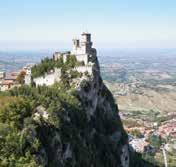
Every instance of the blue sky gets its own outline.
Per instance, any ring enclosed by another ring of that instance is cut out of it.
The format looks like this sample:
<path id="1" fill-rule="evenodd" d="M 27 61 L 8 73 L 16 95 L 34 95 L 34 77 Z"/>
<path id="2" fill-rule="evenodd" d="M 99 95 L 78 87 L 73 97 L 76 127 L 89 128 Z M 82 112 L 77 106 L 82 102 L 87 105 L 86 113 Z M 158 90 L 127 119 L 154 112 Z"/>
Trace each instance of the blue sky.
<path id="1" fill-rule="evenodd" d="M 89 1 L 83 0 L 0 0 L 0 49 L 52 49 L 69 48 L 71 44 L 71 39 L 74 37 L 78 37 L 82 31 L 88 31 L 92 33 L 95 46 L 102 48 L 176 48 L 176 0 L 87 0 Z"/>

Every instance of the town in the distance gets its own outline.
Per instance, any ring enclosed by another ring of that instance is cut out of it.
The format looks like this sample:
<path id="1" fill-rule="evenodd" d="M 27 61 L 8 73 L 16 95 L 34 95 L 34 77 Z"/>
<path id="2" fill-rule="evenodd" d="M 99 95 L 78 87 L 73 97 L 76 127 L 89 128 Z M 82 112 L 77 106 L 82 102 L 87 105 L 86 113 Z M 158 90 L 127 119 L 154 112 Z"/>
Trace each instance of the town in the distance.
<path id="1" fill-rule="evenodd" d="M 176 58 L 172 56 L 173 52 L 167 52 L 168 56 L 166 57 L 162 57 L 160 52 L 150 53 L 145 53 L 151 56 L 139 56 L 144 52 L 132 53 L 136 56 L 130 56 L 131 52 L 114 52 L 104 53 L 109 55 L 99 57 L 102 76 L 107 86 L 112 92 L 115 99 L 118 103 L 121 118 L 126 131 L 128 132 L 129 139 L 129 143 L 132 149 L 143 154 L 149 159 L 163 164 L 163 152 L 167 152 L 168 161 L 176 162 L 175 156 L 176 152 L 176 119 L 175 110 L 176 106 L 174 102 L 176 98 L 176 87 L 175 83 L 176 73 L 175 66 Z M 30 63 L 17 71 L 6 72 L 4 71 L 0 72 L 0 90 L 5 91 L 24 84 L 29 85 L 34 82 L 36 86 L 46 85 L 49 86 L 60 81 L 61 72 L 59 68 L 53 69 L 41 76 L 31 77 L 31 68 L 36 65 Z M 64 63 L 70 55 L 75 55 L 76 59 L 82 63 L 75 69 L 80 72 L 91 74 L 93 62 L 96 59 L 97 53 L 95 48 L 92 48 L 91 34 L 87 33 L 82 33 L 81 40 L 75 38 L 73 41 L 72 51 L 66 52 L 55 52 L 52 56 L 52 60 L 57 61 L 62 55 Z M 120 54 L 119 58 L 117 54 Z"/>

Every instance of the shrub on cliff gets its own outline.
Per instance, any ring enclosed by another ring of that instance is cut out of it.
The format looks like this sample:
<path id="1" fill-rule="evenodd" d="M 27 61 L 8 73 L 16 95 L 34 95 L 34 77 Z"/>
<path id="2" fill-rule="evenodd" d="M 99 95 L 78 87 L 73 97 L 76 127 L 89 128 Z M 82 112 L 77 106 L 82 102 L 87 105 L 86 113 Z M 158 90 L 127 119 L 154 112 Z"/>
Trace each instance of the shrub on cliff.
<path id="1" fill-rule="evenodd" d="M 32 77 L 34 78 L 39 77 L 45 74 L 46 73 L 52 71 L 50 70 L 54 70 L 54 68 L 59 68 L 63 66 L 63 60 L 62 58 L 57 60 L 58 61 L 53 61 L 55 60 L 48 58 L 46 58 L 42 60 L 40 64 L 34 65 L 32 68 Z"/>

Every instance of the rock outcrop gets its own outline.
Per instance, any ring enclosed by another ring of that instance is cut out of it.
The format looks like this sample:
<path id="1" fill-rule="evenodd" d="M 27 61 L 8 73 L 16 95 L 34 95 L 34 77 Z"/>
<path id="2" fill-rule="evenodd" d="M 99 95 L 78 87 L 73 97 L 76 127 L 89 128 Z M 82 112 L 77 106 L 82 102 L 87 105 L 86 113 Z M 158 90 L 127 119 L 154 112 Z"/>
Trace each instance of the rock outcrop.
<path id="1" fill-rule="evenodd" d="M 17 136 L 19 137 L 15 138 L 14 150 L 19 150 L 7 154 L 3 163 L 0 162 L 0 165 L 9 166 L 25 166 L 58 167 L 143 167 L 148 166 L 136 154 L 130 151 L 128 143 L 128 137 L 124 129 L 118 113 L 118 107 L 113 98 L 111 93 L 103 82 L 100 73 L 99 63 L 95 54 L 92 57 L 88 55 L 89 61 L 85 67 L 75 66 L 76 62 L 74 57 L 70 55 L 70 59 L 64 64 L 58 60 L 60 62 L 52 62 L 53 60 L 47 60 L 44 66 L 50 69 L 49 65 L 55 65 L 60 67 L 61 75 L 59 79 L 59 83 L 49 86 L 38 86 L 34 85 L 28 86 L 23 86 L 10 91 L 10 95 L 15 97 L 20 98 L 20 102 L 5 110 L 0 115 L 0 123 L 3 122 L 5 127 L 6 126 L 14 131 L 12 139 Z M 0 138 L 4 145 L 9 146 L 11 149 L 11 141 L 5 135 Z M 42 69 L 40 73 L 44 73 L 42 64 L 35 69 Z M 13 116 L 10 119 L 6 116 L 9 112 Z M 3 156 L 0 154 L 0 160 L 1 160 Z M 85 69 L 89 69 L 86 73 Z M 13 112 L 13 108 L 17 108 Z M 76 71 L 77 69 L 82 71 Z M 1 150 L 2 153 L 3 146 Z"/>
<path id="2" fill-rule="evenodd" d="M 73 113 L 69 113 L 72 111 L 65 110 L 62 114 L 59 114 L 59 119 L 63 119 L 63 123 L 59 130 L 49 127 L 44 127 L 44 122 L 38 133 L 42 134 L 42 138 L 39 140 L 43 143 L 41 154 L 39 151 L 39 155 L 36 155 L 38 163 L 44 166 L 85 166 L 95 167 L 99 166 L 116 167 L 130 167 L 130 156 L 127 135 L 123 128 L 120 118 L 118 114 L 118 108 L 114 101 L 113 97 L 111 93 L 107 88 L 103 82 L 100 74 L 100 70 L 98 61 L 96 56 L 92 62 L 91 71 L 88 75 L 83 75 L 82 77 L 74 79 L 69 83 L 72 85 L 76 85 L 74 89 L 74 94 L 80 103 L 80 111 L 79 116 Z M 62 134 L 62 131 L 68 131 L 70 132 L 67 137 L 69 139 L 65 139 L 65 135 Z M 77 122 L 72 121 L 73 117 L 77 119 Z M 43 121 L 47 124 L 47 120 L 43 117 Z M 48 129 L 48 133 L 46 133 L 46 129 Z M 83 123 L 81 119 L 85 120 Z M 71 127 L 69 130 L 67 126 Z M 74 125 L 76 124 L 80 126 Z M 81 126 L 78 124 L 82 124 Z"/>

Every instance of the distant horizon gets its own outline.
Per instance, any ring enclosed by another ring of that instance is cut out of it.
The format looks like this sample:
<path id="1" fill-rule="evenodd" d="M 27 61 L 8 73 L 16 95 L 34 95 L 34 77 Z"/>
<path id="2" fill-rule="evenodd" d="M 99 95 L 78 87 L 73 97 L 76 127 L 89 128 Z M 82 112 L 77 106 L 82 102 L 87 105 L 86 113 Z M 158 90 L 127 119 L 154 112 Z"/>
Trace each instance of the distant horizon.
<path id="1" fill-rule="evenodd" d="M 70 40 L 66 42 L 62 41 L 37 41 L 39 40 L 33 41 L 1 41 L 0 39 L 0 50 L 22 50 L 26 51 L 39 50 L 53 50 L 57 49 L 62 50 L 67 50 L 72 48 L 72 39 L 74 39 L 70 37 Z M 176 40 L 174 43 L 173 41 L 173 46 L 170 45 L 170 46 L 165 45 L 161 43 L 158 43 L 153 46 L 143 46 L 142 42 L 141 41 L 140 45 L 137 43 L 128 43 L 128 45 L 126 46 L 127 43 L 123 42 L 118 44 L 115 44 L 96 42 L 96 38 L 95 40 L 93 36 L 92 42 L 93 40 L 93 47 L 103 49 L 109 50 L 110 49 L 139 49 L 137 50 L 146 49 L 175 49 L 176 47 L 176 46 L 174 46 L 176 44 Z"/>
<path id="2" fill-rule="evenodd" d="M 128 0 L 111 0 L 107 1 L 103 0 L 97 0 L 95 1 L 91 0 L 87 1 L 77 0 L 73 1 L 67 0 L 63 1 L 53 0 L 52 1 L 34 0 L 26 1 L 20 0 L 10 1 L 12 0 L 0 1 L 0 21 L 1 19 L 0 28 L 0 49 L 19 49 L 23 50 L 57 48 L 70 48 L 72 38 L 78 37 L 83 31 L 87 31 L 91 33 L 95 47 L 102 48 L 147 48 L 176 48 L 176 9 L 175 11 L 176 4 L 176 0 L 132 0 L 134 1 Z"/>
<path id="3" fill-rule="evenodd" d="M 133 51 L 141 52 L 139 51 L 143 52 L 144 51 L 153 52 L 170 51 L 176 51 L 176 48 L 109 48 L 101 47 L 103 48 L 98 47 L 98 49 L 96 46 L 97 51 L 103 52 L 105 51 L 106 53 L 106 51 L 110 52 L 117 51 L 130 52 L 135 52 Z M 6 52 L 7 53 L 11 53 L 18 52 L 16 53 L 20 52 L 18 53 L 22 52 L 21 53 L 25 52 L 29 53 L 27 52 L 35 52 L 33 53 L 42 52 L 53 52 L 51 53 L 59 51 L 63 52 L 66 51 L 71 51 L 72 48 L 71 47 L 69 48 L 40 48 L 26 49 L 22 48 L 18 49 L 17 48 L 13 49 L 0 49 L 0 53 Z"/>

